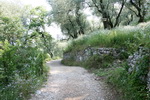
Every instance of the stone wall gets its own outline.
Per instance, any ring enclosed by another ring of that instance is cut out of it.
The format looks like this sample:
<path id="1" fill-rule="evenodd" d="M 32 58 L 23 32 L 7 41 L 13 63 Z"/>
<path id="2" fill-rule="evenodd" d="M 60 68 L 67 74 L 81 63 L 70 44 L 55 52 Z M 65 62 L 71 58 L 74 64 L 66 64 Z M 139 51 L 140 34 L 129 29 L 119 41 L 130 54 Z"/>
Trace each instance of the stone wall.
<path id="1" fill-rule="evenodd" d="M 85 61 L 90 57 L 94 55 L 98 55 L 101 56 L 106 55 L 110 55 L 114 57 L 114 59 L 119 59 L 121 55 L 121 53 L 123 53 L 126 51 L 123 49 L 107 48 L 86 48 L 86 49 L 79 51 L 71 53 L 72 52 L 66 53 L 64 53 L 63 58 L 63 60 L 70 60 L 70 59 L 76 62 L 80 62 L 78 63 Z M 138 61 L 144 57 L 145 56 L 150 54 L 150 50 L 148 49 L 147 49 L 140 47 L 139 50 L 132 55 L 129 56 L 127 60 L 127 62 L 130 67 L 128 70 L 129 72 L 130 73 L 135 70 L 139 70 Z M 147 86 L 150 92 L 150 65 L 149 67 L 149 72 L 147 76 L 145 77 L 141 77 L 140 79 L 145 81 L 146 79 L 147 83 Z"/>
<path id="2" fill-rule="evenodd" d="M 86 49 L 72 53 L 66 53 L 63 55 L 63 59 L 65 60 L 70 59 L 76 60 L 74 61 L 79 62 L 85 61 L 90 57 L 94 55 L 99 55 L 100 56 L 107 55 L 111 55 L 115 58 L 119 57 L 120 53 L 124 51 L 120 49 L 110 48 L 88 48 Z"/>
<path id="3" fill-rule="evenodd" d="M 146 56 L 149 56 L 150 52 L 150 49 L 146 48 L 144 48 L 140 47 L 139 50 L 132 55 L 129 56 L 127 60 L 127 62 L 130 67 L 128 70 L 129 74 L 130 73 L 134 71 L 138 71 L 140 70 L 139 66 L 140 67 L 139 65 L 140 61 L 139 63 L 140 59 L 141 59 Z M 143 81 L 147 80 L 145 81 L 147 81 L 147 86 L 150 92 L 150 61 L 149 63 L 149 68 L 146 69 L 148 69 L 148 73 L 147 76 L 142 76 L 139 78 Z"/>

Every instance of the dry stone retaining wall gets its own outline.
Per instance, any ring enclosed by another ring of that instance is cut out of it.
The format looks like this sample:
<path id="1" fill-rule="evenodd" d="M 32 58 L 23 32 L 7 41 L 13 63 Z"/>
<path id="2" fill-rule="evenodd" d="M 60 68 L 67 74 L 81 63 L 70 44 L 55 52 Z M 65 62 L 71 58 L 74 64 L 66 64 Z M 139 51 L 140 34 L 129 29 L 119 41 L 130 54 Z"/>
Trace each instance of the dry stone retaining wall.
<path id="1" fill-rule="evenodd" d="M 120 53 L 124 51 L 120 49 L 110 48 L 87 48 L 87 49 L 80 51 L 72 53 L 68 52 L 70 53 L 64 53 L 63 58 L 64 60 L 71 59 L 76 60 L 74 61 L 79 62 L 86 61 L 90 56 L 97 55 L 101 56 L 106 55 L 111 55 L 116 58 L 119 57 Z"/>
<path id="2" fill-rule="evenodd" d="M 123 49 L 107 48 L 88 48 L 80 51 L 74 52 L 64 53 L 63 58 L 63 60 L 70 60 L 70 59 L 76 62 L 80 62 L 78 63 L 85 61 L 90 57 L 94 55 L 98 55 L 100 56 L 107 55 L 111 55 L 116 59 L 118 59 L 121 53 L 125 52 L 125 50 Z M 138 70 L 139 68 L 138 64 L 137 64 L 139 60 L 140 59 L 141 59 L 145 56 L 150 54 L 150 50 L 148 49 L 147 49 L 140 47 L 139 50 L 132 55 L 129 56 L 127 60 L 127 62 L 130 67 L 128 70 L 129 72 L 130 73 L 135 70 Z M 149 65 L 149 70 L 146 78 L 141 78 L 141 80 L 146 80 L 147 82 L 147 86 L 150 92 L 150 67 Z"/>
<path id="3" fill-rule="evenodd" d="M 138 51 L 133 54 L 134 55 L 129 56 L 127 60 L 128 64 L 130 67 L 128 70 L 129 73 L 131 73 L 131 72 L 140 70 L 139 67 L 138 62 L 139 64 L 139 60 L 143 58 L 145 56 L 146 56 L 150 55 L 150 49 L 146 48 L 144 48 L 140 47 Z M 140 78 L 143 82 L 144 81 L 146 80 L 147 82 L 147 86 L 150 93 L 150 62 L 148 62 L 149 64 L 148 73 L 146 77 L 145 76 L 141 76 Z"/>

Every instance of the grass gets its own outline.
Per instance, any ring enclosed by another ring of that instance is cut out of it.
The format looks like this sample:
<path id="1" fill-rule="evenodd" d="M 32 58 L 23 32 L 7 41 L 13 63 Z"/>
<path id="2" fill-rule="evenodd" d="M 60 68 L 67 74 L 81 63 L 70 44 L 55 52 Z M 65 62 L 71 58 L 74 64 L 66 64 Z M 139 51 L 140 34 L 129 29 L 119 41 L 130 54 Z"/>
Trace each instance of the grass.
<path id="1" fill-rule="evenodd" d="M 47 67 L 44 67 L 48 69 L 45 69 L 45 74 L 43 74 L 43 75 L 39 77 L 40 76 L 31 76 L 33 77 L 27 80 L 24 79 L 20 79 L 18 75 L 18 78 L 16 81 L 12 82 L 6 86 L 7 85 L 1 85 L 0 88 L 0 99 L 3 100 L 26 100 L 30 98 L 31 94 L 32 94 L 42 86 L 43 82 L 45 82 L 47 78 L 47 74 L 46 70 L 47 72 L 49 68 Z"/>
<path id="2" fill-rule="evenodd" d="M 120 27 L 112 30 L 106 30 L 98 31 L 98 33 L 96 32 L 92 32 L 94 33 L 84 36 L 83 36 L 77 39 L 72 41 L 66 49 L 65 52 L 76 51 L 81 50 L 88 47 L 105 47 L 120 48 L 124 47 L 125 48 L 132 53 L 133 52 L 140 46 L 142 46 L 150 48 L 150 22 L 148 22 L 143 25 L 133 26 Z"/>
<path id="3" fill-rule="evenodd" d="M 89 58 L 88 59 L 88 60 L 82 63 L 82 67 L 83 66 L 88 69 L 93 68 L 97 69 L 100 68 L 108 68 L 112 65 L 109 64 L 112 63 L 114 59 L 112 56 L 108 55 L 98 56 L 100 55 L 94 55 Z"/>
<path id="4" fill-rule="evenodd" d="M 47 74 L 48 72 L 48 68 L 45 64 L 45 59 L 46 61 L 47 56 L 44 52 L 40 51 L 36 48 L 30 47 L 25 48 L 21 46 L 14 46 L 10 45 L 7 41 L 2 44 L 4 45 L 2 49 L 0 49 L 0 100 L 26 100 L 30 97 L 31 93 L 34 93 L 42 84 L 46 79 Z"/>
<path id="5" fill-rule="evenodd" d="M 138 51 L 138 48 L 141 47 L 147 48 L 148 51 L 150 47 L 150 22 L 145 23 L 135 26 L 131 26 L 121 27 L 111 30 L 103 30 L 94 32 L 86 36 L 83 36 L 77 39 L 72 41 L 66 49 L 65 52 L 66 53 L 68 52 L 74 54 L 74 53 L 89 47 L 93 47 L 98 48 L 102 47 L 117 48 L 122 48 L 126 51 L 122 53 L 118 59 L 121 60 L 122 64 L 116 66 L 112 63 L 117 59 L 115 59 L 111 56 L 107 55 L 101 56 L 95 55 L 89 58 L 87 61 L 80 63 L 75 62 L 74 59 L 67 60 L 63 60 L 62 62 L 67 65 L 79 65 L 91 70 L 92 69 L 95 74 L 99 76 L 105 77 L 107 83 L 116 88 L 121 95 L 122 93 L 122 100 L 150 100 L 150 95 L 149 90 L 146 89 L 147 85 L 146 81 L 140 79 L 142 78 L 140 77 L 144 78 L 146 77 L 149 70 L 150 60 L 150 56 L 149 54 L 138 61 L 137 65 L 135 66 L 138 66 L 138 70 L 134 70 L 133 72 L 128 73 L 128 68 L 132 66 L 127 66 L 127 62 L 126 59 L 135 52 Z"/>
<path id="6" fill-rule="evenodd" d="M 83 65 L 88 65 L 89 67 L 81 65 L 84 67 L 88 69 L 92 70 L 92 72 L 96 74 L 96 75 L 101 77 L 110 85 L 116 88 L 116 89 L 120 95 L 122 99 L 123 100 L 149 100 L 150 98 L 150 94 L 147 89 L 147 84 L 145 80 L 141 80 L 141 77 L 145 78 L 148 72 L 149 64 L 150 60 L 149 57 L 150 57 L 149 55 L 144 57 L 137 63 L 138 67 L 139 70 L 136 70 L 130 73 L 129 74 L 128 69 L 129 67 L 125 61 L 123 62 L 122 63 L 122 64 L 115 66 L 112 65 L 112 62 L 108 61 L 107 62 L 110 66 L 104 66 L 104 65 L 106 62 L 100 62 L 97 60 L 95 60 L 88 58 L 92 61 L 88 62 L 90 61 L 83 62 L 86 63 Z M 97 67 L 100 65 L 101 65 L 101 67 Z"/>
<path id="7" fill-rule="evenodd" d="M 148 57 L 150 56 L 146 56 L 142 59 L 141 60 L 139 64 L 138 63 L 139 67 L 139 70 L 135 71 L 133 71 L 133 72 L 129 74 L 128 69 L 127 71 L 125 67 L 128 65 L 125 65 L 121 67 L 117 68 L 109 73 L 111 76 L 108 76 L 108 77 L 107 81 L 115 86 L 123 95 L 124 100 L 149 100 L 150 98 L 150 94 L 149 94 L 147 89 L 147 85 L 146 81 L 140 79 L 140 77 L 145 77 L 147 75 L 148 71 L 149 63 L 148 64 L 149 60 Z"/>

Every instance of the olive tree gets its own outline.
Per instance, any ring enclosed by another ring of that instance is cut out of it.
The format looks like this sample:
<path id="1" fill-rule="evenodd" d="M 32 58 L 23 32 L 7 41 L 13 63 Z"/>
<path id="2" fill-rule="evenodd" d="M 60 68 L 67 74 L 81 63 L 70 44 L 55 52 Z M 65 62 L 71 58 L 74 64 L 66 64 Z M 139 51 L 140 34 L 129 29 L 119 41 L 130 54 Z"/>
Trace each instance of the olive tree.
<path id="1" fill-rule="evenodd" d="M 83 12 L 84 4 L 84 0 L 62 0 L 64 1 L 60 0 L 49 0 L 50 4 L 52 7 L 52 11 L 51 13 L 53 17 L 53 19 L 56 23 L 60 25 L 62 32 L 66 35 L 72 38 L 77 38 L 79 35 L 84 34 L 85 34 L 86 29 L 88 25 L 87 24 L 86 18 L 84 17 L 86 17 L 84 13 Z"/>

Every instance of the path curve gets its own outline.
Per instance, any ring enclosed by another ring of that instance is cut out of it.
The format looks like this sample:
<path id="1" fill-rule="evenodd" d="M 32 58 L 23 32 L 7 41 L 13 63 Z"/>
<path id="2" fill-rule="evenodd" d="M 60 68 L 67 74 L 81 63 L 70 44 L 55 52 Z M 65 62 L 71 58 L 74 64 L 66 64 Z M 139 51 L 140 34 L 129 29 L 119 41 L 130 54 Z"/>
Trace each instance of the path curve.
<path id="1" fill-rule="evenodd" d="M 95 81 L 96 77 L 94 74 L 88 73 L 88 71 L 83 68 L 75 66 L 71 67 L 62 65 L 60 62 L 62 61 L 60 60 L 54 60 L 56 61 L 51 61 L 47 63 L 50 68 L 50 74 L 46 83 L 45 82 L 45 86 L 39 90 L 34 94 L 30 100 L 115 100 L 117 99 L 109 98 L 107 94 L 108 94 L 105 87 L 106 87 L 104 83 L 99 81 Z M 110 92 L 109 95 L 110 96 L 111 96 Z"/>

